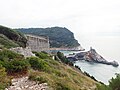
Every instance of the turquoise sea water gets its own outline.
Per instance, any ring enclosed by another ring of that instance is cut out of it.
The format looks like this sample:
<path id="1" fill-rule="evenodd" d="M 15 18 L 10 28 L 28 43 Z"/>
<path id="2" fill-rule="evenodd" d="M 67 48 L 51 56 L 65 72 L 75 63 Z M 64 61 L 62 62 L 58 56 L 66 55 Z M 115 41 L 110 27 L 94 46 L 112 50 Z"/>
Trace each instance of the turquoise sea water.
<path id="1" fill-rule="evenodd" d="M 114 60 L 118 62 L 119 64 L 120 65 L 120 37 L 104 37 L 100 38 L 96 38 L 83 42 L 85 45 L 83 45 L 83 47 L 85 46 L 85 48 L 89 48 L 91 46 L 101 55 L 108 61 L 112 61 Z M 113 77 L 115 77 L 115 73 L 120 73 L 120 66 L 119 67 L 113 67 L 112 65 L 108 65 L 95 63 L 90 63 L 83 60 L 84 61 L 76 61 L 75 65 L 79 66 L 80 67 L 82 71 L 86 71 L 88 73 L 92 76 L 94 76 L 97 80 L 102 82 L 106 84 L 108 84 L 108 81 Z M 68 51 L 67 51 L 62 52 L 66 55 L 74 53 L 78 53 L 77 52 L 71 51 L 72 52 Z M 93 40 L 92 41 L 92 42 L 89 41 Z"/>

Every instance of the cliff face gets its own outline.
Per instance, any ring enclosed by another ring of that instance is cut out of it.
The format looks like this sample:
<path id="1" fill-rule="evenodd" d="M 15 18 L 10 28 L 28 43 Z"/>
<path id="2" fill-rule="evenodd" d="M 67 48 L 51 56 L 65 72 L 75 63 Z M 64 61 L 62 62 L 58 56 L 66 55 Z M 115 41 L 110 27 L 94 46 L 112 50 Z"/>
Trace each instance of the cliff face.
<path id="1" fill-rule="evenodd" d="M 80 45 L 76 39 L 74 38 L 74 34 L 66 28 L 58 27 L 53 27 L 49 28 L 27 28 L 29 29 L 25 28 L 19 29 L 17 30 L 23 33 L 28 34 L 40 35 L 41 37 L 41 35 L 46 36 L 48 36 L 50 40 L 50 45 L 51 47 L 62 48 L 60 47 L 64 48 L 67 47 L 72 48 L 80 46 Z"/>

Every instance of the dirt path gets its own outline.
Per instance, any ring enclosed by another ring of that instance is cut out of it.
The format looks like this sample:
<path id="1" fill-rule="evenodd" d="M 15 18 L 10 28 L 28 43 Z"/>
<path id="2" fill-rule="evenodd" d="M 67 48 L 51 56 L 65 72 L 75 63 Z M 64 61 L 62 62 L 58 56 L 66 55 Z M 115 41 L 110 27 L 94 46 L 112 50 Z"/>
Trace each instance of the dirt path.
<path id="1" fill-rule="evenodd" d="M 47 83 L 45 83 L 39 84 L 34 81 L 32 81 L 28 80 L 28 77 L 21 77 L 23 78 L 18 78 L 12 79 L 12 85 L 4 90 L 48 90 L 48 86 Z"/>

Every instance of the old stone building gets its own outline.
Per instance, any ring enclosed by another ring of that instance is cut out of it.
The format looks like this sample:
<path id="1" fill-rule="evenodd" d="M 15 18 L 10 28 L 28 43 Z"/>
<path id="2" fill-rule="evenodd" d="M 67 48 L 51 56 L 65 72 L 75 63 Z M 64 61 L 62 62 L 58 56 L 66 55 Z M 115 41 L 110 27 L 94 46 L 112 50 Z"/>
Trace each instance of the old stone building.
<path id="1" fill-rule="evenodd" d="M 27 46 L 31 48 L 32 51 L 36 51 L 39 52 L 44 51 L 49 52 L 49 38 L 44 36 L 39 36 L 28 34 L 26 34 L 26 37 L 28 41 L 27 44 Z"/>

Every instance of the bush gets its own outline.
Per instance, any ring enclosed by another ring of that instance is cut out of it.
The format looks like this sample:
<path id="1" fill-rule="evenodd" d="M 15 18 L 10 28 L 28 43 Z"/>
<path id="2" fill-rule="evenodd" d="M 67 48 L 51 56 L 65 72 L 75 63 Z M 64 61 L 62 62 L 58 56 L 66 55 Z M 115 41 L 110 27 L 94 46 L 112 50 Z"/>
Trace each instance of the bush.
<path id="1" fill-rule="evenodd" d="M 49 58 L 48 54 L 45 52 L 33 52 L 36 56 L 42 59 L 46 59 Z"/>
<path id="2" fill-rule="evenodd" d="M 0 90 L 4 90 L 9 84 L 10 86 L 11 81 L 9 77 L 7 77 L 7 74 L 4 67 L 2 67 L 1 63 L 0 65 Z"/>
<path id="3" fill-rule="evenodd" d="M 19 60 L 24 59 L 23 55 L 18 54 L 12 51 L 5 49 L 3 50 L 1 50 L 0 53 L 0 60 L 3 61 L 7 60 L 8 61 L 12 61 L 10 60 L 15 59 Z"/>
<path id="4" fill-rule="evenodd" d="M 25 60 L 24 61 L 24 57 L 21 55 L 9 50 L 5 49 L 4 49 L 0 51 L 0 64 L 4 67 L 5 67 L 7 72 L 10 73 L 14 73 L 27 71 L 28 67 L 29 67 L 29 63 Z"/>
<path id="5" fill-rule="evenodd" d="M 104 85 L 99 85 L 97 86 L 97 90 L 120 90 L 120 74 L 118 74 L 117 73 L 116 78 L 112 78 L 109 82 L 109 85 L 108 86 Z"/>
<path id="6" fill-rule="evenodd" d="M 103 84 L 102 85 L 98 85 L 96 90 L 112 90 L 110 87 Z"/>
<path id="7" fill-rule="evenodd" d="M 111 89 L 114 90 L 120 90 L 120 74 L 116 74 L 116 78 L 112 78 L 109 82 L 109 87 L 113 88 Z"/>
<path id="8" fill-rule="evenodd" d="M 32 57 L 28 58 L 28 60 L 32 68 L 36 70 L 43 70 L 47 71 L 49 68 L 48 64 L 43 60 L 39 58 L 35 57 Z"/>
<path id="9" fill-rule="evenodd" d="M 69 61 L 64 55 L 63 53 L 59 52 L 57 52 L 57 55 L 60 60 L 64 63 L 69 65 L 72 66 L 74 65 L 73 62 Z"/>
<path id="10" fill-rule="evenodd" d="M 23 72 L 27 71 L 29 67 L 29 63 L 25 60 L 15 60 L 8 62 L 5 64 L 5 68 L 6 68 L 8 73 L 14 73 Z"/>

